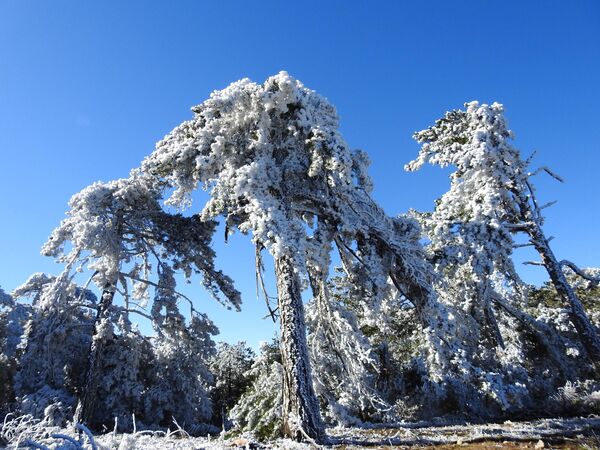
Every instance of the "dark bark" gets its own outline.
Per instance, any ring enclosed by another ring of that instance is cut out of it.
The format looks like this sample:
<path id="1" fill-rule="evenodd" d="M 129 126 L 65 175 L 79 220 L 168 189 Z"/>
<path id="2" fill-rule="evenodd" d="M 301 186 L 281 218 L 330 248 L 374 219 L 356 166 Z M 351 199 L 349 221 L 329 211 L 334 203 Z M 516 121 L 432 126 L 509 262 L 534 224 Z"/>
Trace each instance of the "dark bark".
<path id="1" fill-rule="evenodd" d="M 298 275 L 295 273 L 291 258 L 284 256 L 275 259 L 275 266 L 280 316 L 281 340 L 281 349 L 283 368 L 283 404 L 282 408 L 283 436 L 300 441 L 309 438 L 318 443 L 325 439 L 325 429 L 320 415 L 318 401 L 313 388 L 307 345 L 304 312 Z"/>
<path id="2" fill-rule="evenodd" d="M 84 382 L 79 395 L 77 407 L 73 419 L 73 423 L 88 424 L 91 418 L 96 405 L 98 386 L 100 380 L 99 373 L 101 358 L 105 345 L 105 340 L 97 338 L 99 331 L 99 326 L 104 319 L 108 320 L 110 308 L 112 305 L 115 293 L 115 286 L 109 286 L 103 291 L 94 326 L 92 338 L 88 355 L 88 360 Z"/>

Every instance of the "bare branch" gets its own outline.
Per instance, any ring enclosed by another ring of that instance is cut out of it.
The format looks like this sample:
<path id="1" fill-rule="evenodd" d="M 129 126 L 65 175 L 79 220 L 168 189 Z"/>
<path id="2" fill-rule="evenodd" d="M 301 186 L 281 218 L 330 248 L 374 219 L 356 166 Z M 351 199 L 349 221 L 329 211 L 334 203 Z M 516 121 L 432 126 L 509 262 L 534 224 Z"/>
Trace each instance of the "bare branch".
<path id="1" fill-rule="evenodd" d="M 277 308 L 272 309 L 269 301 L 272 297 L 268 295 L 264 281 L 263 274 L 264 267 L 261 254 L 262 248 L 262 244 L 257 244 L 255 253 L 256 267 L 256 290 L 257 300 L 259 297 L 259 285 L 262 290 L 266 305 L 270 315 L 274 323 L 276 322 L 276 314 Z"/>
<path id="2" fill-rule="evenodd" d="M 527 243 L 521 244 L 515 244 L 514 243 L 513 248 L 521 248 L 525 247 L 534 246 L 535 244 L 531 242 Z"/>
<path id="3" fill-rule="evenodd" d="M 543 166 L 528 174 L 528 178 L 536 175 L 541 172 L 545 172 L 553 178 L 560 182 L 564 182 L 564 179 L 558 175 L 546 166 Z"/>
<path id="4" fill-rule="evenodd" d="M 551 201 L 539 207 L 540 210 L 550 207 L 557 203 L 557 201 L 555 200 L 553 201 Z"/>
<path id="5" fill-rule="evenodd" d="M 524 166 L 528 166 L 537 154 L 537 150 L 534 150 L 530 156 L 525 160 L 525 162 Z"/>
<path id="6" fill-rule="evenodd" d="M 560 267 L 562 268 L 564 266 L 568 267 L 574 271 L 577 275 L 595 284 L 596 284 L 600 283 L 600 277 L 595 277 L 588 275 L 581 269 L 575 264 L 572 262 L 567 260 L 563 260 L 559 262 Z"/>

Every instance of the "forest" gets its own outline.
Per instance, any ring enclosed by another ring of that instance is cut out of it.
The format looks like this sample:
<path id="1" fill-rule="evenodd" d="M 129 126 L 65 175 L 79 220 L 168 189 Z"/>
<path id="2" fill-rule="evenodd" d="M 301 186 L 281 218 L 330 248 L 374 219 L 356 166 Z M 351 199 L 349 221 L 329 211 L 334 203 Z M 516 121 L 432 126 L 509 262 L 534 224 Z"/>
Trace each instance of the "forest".
<path id="1" fill-rule="evenodd" d="M 600 269 L 581 267 L 553 252 L 552 237 L 545 233 L 545 194 L 535 190 L 536 177 L 549 177 L 562 183 L 560 175 L 517 149 L 501 104 L 472 101 L 444 114 L 427 128 L 415 133 L 415 158 L 403 168 L 413 173 L 427 164 L 451 170 L 446 193 L 432 202 L 432 211 L 410 210 L 392 217 L 373 199 L 368 153 L 352 149 L 340 133 L 337 111 L 329 101 L 284 71 L 258 83 L 242 78 L 191 109 L 194 116 L 171 131 L 127 178 L 94 183 L 71 197 L 65 219 L 53 230 L 40 252 L 61 264 L 57 275 L 36 272 L 10 293 L 0 289 L 0 417 L 6 417 L 0 433 L 0 446 L 39 448 L 136 448 L 131 441 L 95 443 L 93 436 L 140 432 L 220 439 L 334 445 L 334 429 L 367 429 L 402 423 L 482 423 L 600 415 Z M 279 333 L 257 351 L 247 344 L 241 329 L 238 343 L 218 342 L 218 329 L 196 300 L 181 292 L 178 283 L 199 279 L 198 295 L 207 294 L 230 309 L 244 308 L 235 273 L 224 273 L 217 265 L 213 241 L 243 234 L 256 253 L 255 269 L 257 294 L 263 298 L 268 319 L 278 323 Z M 538 257 L 527 264 L 542 266 L 549 281 L 538 287 L 522 281 L 513 253 L 526 246 Z M 151 324 L 151 334 L 139 327 L 140 320 Z"/>

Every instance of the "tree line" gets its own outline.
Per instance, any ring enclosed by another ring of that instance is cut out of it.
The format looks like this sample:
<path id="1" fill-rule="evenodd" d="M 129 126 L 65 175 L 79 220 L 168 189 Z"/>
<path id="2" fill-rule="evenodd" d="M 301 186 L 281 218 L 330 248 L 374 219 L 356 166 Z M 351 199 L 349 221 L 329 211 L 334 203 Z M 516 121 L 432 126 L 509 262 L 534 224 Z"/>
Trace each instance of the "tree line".
<path id="1" fill-rule="evenodd" d="M 325 424 L 348 425 L 451 414 L 478 420 L 564 410 L 565 392 L 578 391 L 584 408 L 597 390 L 600 361 L 598 270 L 586 269 L 556 257 L 544 230 L 544 207 L 538 200 L 532 178 L 542 172 L 560 180 L 548 167 L 533 170 L 514 145 L 501 104 L 468 103 L 463 110 L 450 111 L 429 128 L 415 134 L 421 152 L 405 169 L 413 172 L 427 163 L 452 168 L 449 191 L 437 200 L 432 212 L 410 211 L 392 218 L 373 200 L 367 153 L 351 149 L 342 137 L 336 111 L 328 101 L 283 71 L 259 84 L 244 78 L 192 109 L 194 116 L 171 131 L 127 178 L 89 186 L 71 198 L 67 215 L 42 248 L 42 253 L 57 259 L 65 267 L 57 277 L 35 273 L 24 285 L 0 297 L 0 378 L 3 384 L 2 407 L 59 422 L 79 422 L 100 429 L 114 425 L 126 430 L 136 419 L 149 428 L 177 424 L 199 434 L 233 426 L 266 437 L 281 435 L 299 440 L 326 441 Z M 232 277 L 217 269 L 212 242 L 219 220 L 225 225 L 225 237 L 236 231 L 249 236 L 256 253 L 257 285 L 264 293 L 270 315 L 281 325 L 277 342 L 264 345 L 257 357 L 245 345 L 214 344 L 217 328 L 177 287 L 177 273 L 188 279 L 198 275 L 209 294 L 228 307 L 240 310 L 242 300 Z M 547 285 L 537 289 L 521 281 L 513 263 L 514 248 L 533 247 L 549 277 Z M 263 280 L 265 251 L 273 258 L 277 293 L 276 303 L 267 295 Z M 155 335 L 145 336 L 135 324 L 135 315 L 151 322 Z M 209 193 L 207 203 L 193 210 L 194 193 L 202 189 Z M 80 272 L 91 275 L 82 286 L 74 281 Z M 313 298 L 305 306 L 301 294 L 308 289 Z"/>

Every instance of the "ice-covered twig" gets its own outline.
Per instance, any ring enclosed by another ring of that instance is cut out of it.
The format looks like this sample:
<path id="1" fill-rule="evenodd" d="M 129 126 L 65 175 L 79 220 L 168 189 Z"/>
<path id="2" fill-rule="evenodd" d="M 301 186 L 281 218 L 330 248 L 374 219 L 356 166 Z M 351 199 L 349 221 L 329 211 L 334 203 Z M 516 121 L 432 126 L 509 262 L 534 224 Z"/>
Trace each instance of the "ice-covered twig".
<path id="1" fill-rule="evenodd" d="M 555 200 L 553 201 L 547 202 L 547 203 L 539 207 L 540 210 L 542 210 L 552 206 L 558 202 Z"/>

